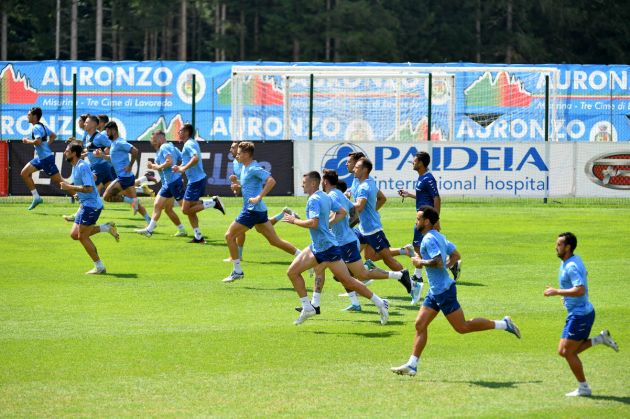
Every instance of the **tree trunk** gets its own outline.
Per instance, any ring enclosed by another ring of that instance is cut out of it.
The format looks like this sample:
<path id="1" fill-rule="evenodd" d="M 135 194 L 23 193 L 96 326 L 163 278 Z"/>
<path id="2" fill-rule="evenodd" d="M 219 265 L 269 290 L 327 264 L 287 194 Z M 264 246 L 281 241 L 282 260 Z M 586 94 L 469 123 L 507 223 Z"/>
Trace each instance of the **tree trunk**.
<path id="1" fill-rule="evenodd" d="M 96 37 L 95 43 L 96 41 L 95 50 L 95 60 L 102 60 L 102 44 L 103 22 L 103 0 L 97 0 L 96 5 L 96 34 L 95 39 Z"/>
<path id="2" fill-rule="evenodd" d="M 246 34 L 245 17 L 245 7 L 243 3 L 241 1 L 240 20 L 240 60 L 243 61 L 245 60 L 245 38 Z"/>
<path id="3" fill-rule="evenodd" d="M 61 0 L 57 0 L 56 3 L 56 21 L 55 44 L 55 59 L 59 61 L 60 55 L 60 51 L 61 19 L 61 6 L 60 4 Z"/>
<path id="4" fill-rule="evenodd" d="M 508 43 L 506 51 L 506 57 L 505 61 L 507 65 L 512 63 L 513 48 L 512 44 L 513 40 L 513 32 L 512 34 L 513 26 L 513 0 L 507 0 L 507 27 Z"/>
<path id="5" fill-rule="evenodd" d="M 111 39 L 112 57 L 113 62 L 118 60 L 118 49 L 117 47 L 118 45 L 116 19 L 116 15 L 115 2 L 111 2 L 111 29 L 112 37 Z"/>
<path id="6" fill-rule="evenodd" d="M 225 38 L 226 29 L 227 11 L 227 4 L 225 3 L 221 5 L 221 37 L 222 43 Z M 221 49 L 221 61 L 226 61 L 226 51 L 224 46 L 222 46 Z"/>
<path id="7" fill-rule="evenodd" d="M 72 0 L 71 15 L 71 43 L 70 60 L 78 60 L 78 0 Z"/>
<path id="8" fill-rule="evenodd" d="M 143 53 L 143 60 L 148 60 L 149 54 L 149 30 L 145 28 L 144 33 Z"/>
<path id="9" fill-rule="evenodd" d="M 178 60 L 183 61 L 187 61 L 187 25 L 186 27 L 187 19 L 187 0 L 180 0 L 180 11 L 179 34 L 179 43 Z"/>
<path id="10" fill-rule="evenodd" d="M 260 30 L 259 25 L 259 15 L 258 4 L 256 4 L 256 7 L 254 19 L 254 46 L 253 46 L 255 54 L 256 54 L 256 58 L 258 58 L 259 50 L 259 34 Z"/>
<path id="11" fill-rule="evenodd" d="M 165 55 L 165 59 L 169 60 L 172 56 L 172 31 L 173 19 L 171 15 L 167 16 L 165 36 L 166 38 L 166 47 L 164 55 Z"/>
<path id="12" fill-rule="evenodd" d="M 475 58 L 477 63 L 481 63 L 481 14 L 482 16 L 481 9 L 481 0 L 476 0 L 475 23 L 475 27 L 476 49 L 476 56 Z"/>
<path id="13" fill-rule="evenodd" d="M 294 62 L 298 62 L 300 59 L 300 43 L 299 39 L 295 38 L 293 40 L 293 60 Z"/>
<path id="14" fill-rule="evenodd" d="M 219 61 L 220 59 L 219 37 L 221 29 L 220 27 L 221 25 L 220 15 L 221 13 L 221 5 L 219 0 L 215 0 L 215 35 L 214 39 L 215 43 L 215 61 Z"/>
<path id="15" fill-rule="evenodd" d="M 0 50 L 0 59 L 3 61 L 7 61 L 8 47 L 7 35 L 8 33 L 8 15 L 5 9 L 3 7 L 2 11 L 1 22 L 1 38 L 2 38 Z"/>

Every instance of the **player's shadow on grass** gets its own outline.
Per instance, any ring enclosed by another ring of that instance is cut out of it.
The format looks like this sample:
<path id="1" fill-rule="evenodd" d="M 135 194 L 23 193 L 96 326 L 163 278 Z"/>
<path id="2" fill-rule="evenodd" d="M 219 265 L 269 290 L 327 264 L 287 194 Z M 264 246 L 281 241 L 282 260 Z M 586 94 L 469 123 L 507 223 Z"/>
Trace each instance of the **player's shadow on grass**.
<path id="1" fill-rule="evenodd" d="M 456 284 L 458 286 L 466 286 L 479 287 L 483 287 L 488 286 L 485 284 L 473 282 L 463 281 L 457 281 Z"/>
<path id="2" fill-rule="evenodd" d="M 539 380 L 535 381 L 527 381 L 523 382 L 517 381 L 507 381 L 503 382 L 495 381 L 490 381 L 479 380 L 475 381 L 468 381 L 469 384 L 487 388 L 495 389 L 510 388 L 517 388 L 517 385 L 522 384 L 536 384 L 543 382 Z"/>
<path id="3" fill-rule="evenodd" d="M 286 287 L 277 287 L 269 288 L 259 287 L 243 286 L 245 287 L 240 287 L 240 289 L 252 290 L 257 291 L 286 291 L 295 292 L 294 288 Z"/>
<path id="4" fill-rule="evenodd" d="M 594 395 L 589 398 L 596 400 L 599 400 L 612 401 L 625 404 L 630 404 L 630 397 L 609 396 L 603 395 Z"/>
<path id="5" fill-rule="evenodd" d="M 138 278 L 138 274 L 136 273 L 106 273 L 105 276 L 119 278 L 123 279 L 127 279 L 134 278 L 134 279 Z"/>
<path id="6" fill-rule="evenodd" d="M 292 263 L 288 261 L 247 261 L 247 263 L 252 264 L 274 265 L 278 265 L 287 267 Z M 306 276 L 303 272 L 303 277 Z"/>
<path id="7" fill-rule="evenodd" d="M 312 333 L 319 335 L 350 335 L 368 338 L 388 338 L 395 335 L 400 334 L 394 331 L 372 332 L 338 332 L 316 331 L 308 331 Z"/>

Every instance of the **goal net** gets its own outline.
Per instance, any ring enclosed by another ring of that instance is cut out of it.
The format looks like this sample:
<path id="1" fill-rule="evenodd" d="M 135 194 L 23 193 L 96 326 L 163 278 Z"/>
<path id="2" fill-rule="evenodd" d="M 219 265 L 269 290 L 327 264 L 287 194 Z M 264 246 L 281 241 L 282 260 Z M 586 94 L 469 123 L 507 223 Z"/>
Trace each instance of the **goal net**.
<path id="1" fill-rule="evenodd" d="M 232 112 L 231 128 L 232 138 L 239 140 L 276 140 L 281 139 L 343 141 L 498 141 L 513 140 L 530 141 L 554 139 L 555 103 L 555 89 L 558 70 L 546 67 L 478 67 L 466 66 L 462 67 L 326 66 L 233 66 L 231 82 Z"/>

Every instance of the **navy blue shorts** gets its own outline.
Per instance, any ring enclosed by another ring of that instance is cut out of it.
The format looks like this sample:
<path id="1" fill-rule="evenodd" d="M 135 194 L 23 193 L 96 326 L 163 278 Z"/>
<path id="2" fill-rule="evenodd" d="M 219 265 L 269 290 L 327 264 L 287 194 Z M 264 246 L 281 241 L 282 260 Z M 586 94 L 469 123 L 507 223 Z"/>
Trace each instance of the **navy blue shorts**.
<path id="1" fill-rule="evenodd" d="M 366 244 L 372 247 L 377 253 L 384 249 L 389 248 L 390 244 L 387 239 L 383 231 L 376 232 L 376 233 L 366 236 L 364 236 Z"/>
<path id="2" fill-rule="evenodd" d="M 461 308 L 457 298 L 456 284 L 454 282 L 447 290 L 437 295 L 433 295 L 430 290 L 429 292 L 424 300 L 423 305 L 438 312 L 442 311 L 445 316 L 450 314 Z"/>
<path id="3" fill-rule="evenodd" d="M 106 184 L 113 181 L 117 178 L 114 168 L 108 164 L 103 164 L 102 163 L 91 166 L 92 172 L 96 177 L 95 184 L 97 185 L 102 184 Z"/>
<path id="4" fill-rule="evenodd" d="M 135 184 L 135 176 L 131 175 L 133 176 L 118 177 L 117 180 L 120 187 L 123 191 L 130 187 L 134 186 Z"/>
<path id="5" fill-rule="evenodd" d="M 167 198 L 173 198 L 177 201 L 183 199 L 185 193 L 185 189 L 183 185 L 183 180 L 180 178 L 172 182 L 167 185 L 162 184 L 162 186 L 157 195 Z"/>
<path id="6" fill-rule="evenodd" d="M 417 230 L 414 225 L 414 232 L 413 239 L 412 243 L 415 248 L 419 248 L 422 240 L 423 236 L 420 230 Z"/>
<path id="7" fill-rule="evenodd" d="M 96 224 L 101 212 L 102 208 L 85 207 L 81 205 L 75 216 L 74 223 L 82 225 L 92 225 Z"/>
<path id="8" fill-rule="evenodd" d="M 361 260 L 360 249 L 359 245 L 357 241 L 353 241 L 339 247 L 341 251 L 343 261 L 347 264 L 355 262 Z"/>
<path id="9" fill-rule="evenodd" d="M 254 225 L 259 224 L 265 224 L 268 220 L 268 215 L 267 211 L 251 211 L 243 208 L 235 220 L 236 222 L 245 226 L 251 229 Z"/>
<path id="10" fill-rule="evenodd" d="M 185 191 L 184 200 L 191 202 L 198 201 L 201 196 L 205 194 L 206 178 L 201 179 L 201 180 L 194 182 L 188 184 Z"/>
<path id="11" fill-rule="evenodd" d="M 55 164 L 55 160 L 54 155 L 52 155 L 40 160 L 37 156 L 29 162 L 34 167 L 39 170 L 43 170 L 48 176 L 52 176 L 60 172 L 59 171 Z"/>
<path id="12" fill-rule="evenodd" d="M 568 315 L 564 327 L 561 337 L 563 339 L 575 340 L 578 341 L 588 339 L 595 319 L 595 309 L 592 312 L 584 316 L 576 315 Z"/>
<path id="13" fill-rule="evenodd" d="M 358 239 L 360 244 L 367 244 L 367 241 L 366 243 L 365 238 L 358 228 L 359 227 L 355 227 L 354 229 L 353 227 L 353 232 L 354 232 Z"/>
<path id="14" fill-rule="evenodd" d="M 336 246 L 333 246 L 321 252 L 316 252 L 318 253 L 313 252 L 317 262 L 319 263 L 330 262 L 340 261 L 342 258 L 342 253 L 340 247 Z M 312 251 L 312 246 L 311 249 Z"/>

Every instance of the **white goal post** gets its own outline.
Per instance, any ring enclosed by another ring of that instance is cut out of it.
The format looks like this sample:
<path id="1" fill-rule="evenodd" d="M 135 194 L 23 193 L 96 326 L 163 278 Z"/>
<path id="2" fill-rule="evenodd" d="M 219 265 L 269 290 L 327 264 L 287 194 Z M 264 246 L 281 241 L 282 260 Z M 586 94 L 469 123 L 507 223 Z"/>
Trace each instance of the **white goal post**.
<path id="1" fill-rule="evenodd" d="M 527 141 L 556 140 L 557 115 L 556 88 L 560 70 L 552 67 L 498 66 L 331 66 L 234 66 L 232 70 L 231 87 L 232 109 L 231 128 L 232 138 L 236 140 L 276 140 L 280 139 L 342 141 L 485 141 L 521 140 Z"/>

